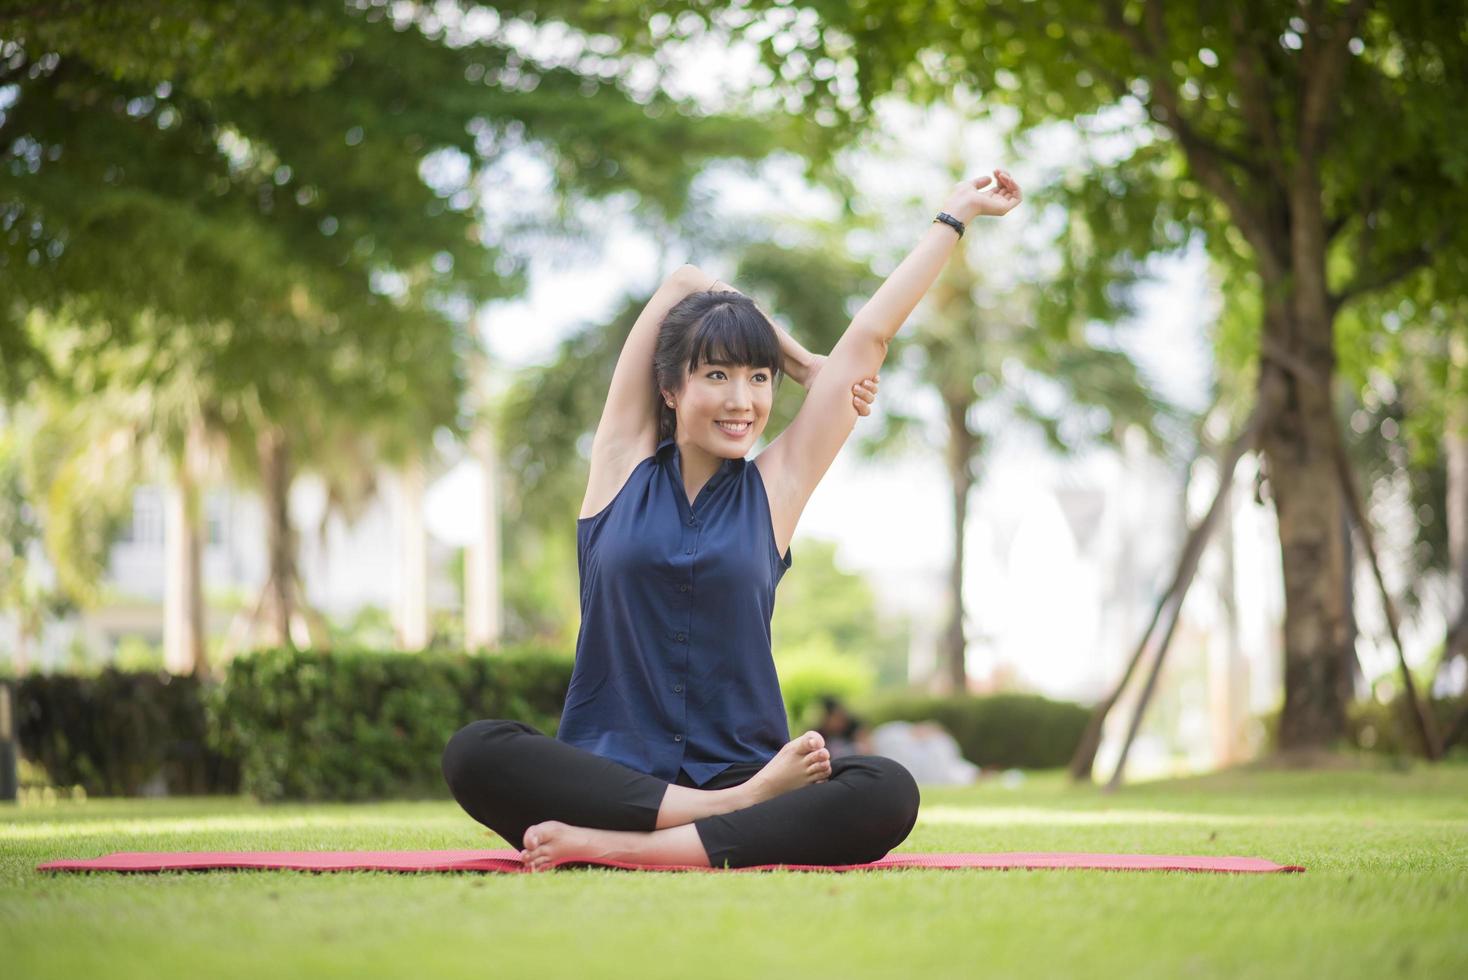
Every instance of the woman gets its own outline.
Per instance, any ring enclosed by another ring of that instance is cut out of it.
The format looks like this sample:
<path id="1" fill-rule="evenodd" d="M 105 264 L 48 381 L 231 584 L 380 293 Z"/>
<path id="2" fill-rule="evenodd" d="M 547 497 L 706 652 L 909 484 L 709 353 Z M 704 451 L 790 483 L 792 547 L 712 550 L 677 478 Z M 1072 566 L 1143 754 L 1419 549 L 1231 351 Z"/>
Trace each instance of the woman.
<path id="1" fill-rule="evenodd" d="M 1020 188 L 1006 172 L 956 184 L 933 225 L 854 318 L 827 359 L 813 358 L 765 318 L 748 299 L 688 265 L 669 275 L 638 318 L 621 352 L 591 451 L 591 473 L 577 528 L 582 620 L 573 675 L 556 739 L 518 721 L 482 720 L 460 729 L 445 748 L 442 771 L 456 798 L 471 816 L 521 848 L 521 859 L 536 872 L 569 862 L 600 860 L 663 866 L 866 863 L 903 842 L 915 822 L 920 797 L 911 775 L 891 759 L 861 755 L 832 760 L 817 731 L 790 740 L 768 638 L 775 587 L 790 562 L 789 544 L 804 506 L 848 437 L 872 390 L 857 383 L 877 374 L 892 339 L 939 274 L 968 222 L 981 215 L 1001 216 L 1020 203 Z M 752 461 L 743 457 L 765 428 L 781 364 L 809 389 L 797 418 Z"/>

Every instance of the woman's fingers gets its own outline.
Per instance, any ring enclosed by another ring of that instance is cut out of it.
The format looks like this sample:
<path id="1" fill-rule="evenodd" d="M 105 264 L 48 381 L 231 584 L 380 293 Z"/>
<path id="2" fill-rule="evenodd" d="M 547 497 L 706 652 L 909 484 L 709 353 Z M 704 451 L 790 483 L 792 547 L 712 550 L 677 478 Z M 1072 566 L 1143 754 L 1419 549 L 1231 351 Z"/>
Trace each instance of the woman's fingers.
<path id="1" fill-rule="evenodd" d="M 879 379 L 875 378 L 870 378 L 853 385 L 853 404 L 860 417 L 864 417 L 870 414 L 870 406 L 874 401 L 877 394 Z"/>

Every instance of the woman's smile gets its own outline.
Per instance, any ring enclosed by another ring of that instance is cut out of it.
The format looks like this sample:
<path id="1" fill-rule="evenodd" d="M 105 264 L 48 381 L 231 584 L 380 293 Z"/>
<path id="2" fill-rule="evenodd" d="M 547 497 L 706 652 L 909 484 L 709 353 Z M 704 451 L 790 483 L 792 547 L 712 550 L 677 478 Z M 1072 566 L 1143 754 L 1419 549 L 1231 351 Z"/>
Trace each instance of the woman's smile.
<path id="1" fill-rule="evenodd" d="M 752 427 L 752 422 L 748 420 L 737 421 L 729 420 L 720 420 L 715 423 L 717 427 L 730 436 L 736 438 L 740 438 L 747 434 Z"/>

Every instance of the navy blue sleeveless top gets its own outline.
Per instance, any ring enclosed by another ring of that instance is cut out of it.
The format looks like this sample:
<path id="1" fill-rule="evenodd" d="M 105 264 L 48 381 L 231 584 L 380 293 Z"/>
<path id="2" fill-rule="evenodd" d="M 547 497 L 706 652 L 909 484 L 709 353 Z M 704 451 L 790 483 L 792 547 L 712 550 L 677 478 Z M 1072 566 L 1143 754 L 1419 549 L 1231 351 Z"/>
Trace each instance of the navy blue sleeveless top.
<path id="1" fill-rule="evenodd" d="M 785 710 L 772 657 L 770 627 L 777 583 L 791 564 L 790 553 L 778 556 L 763 479 L 749 459 L 725 460 L 689 506 L 676 442 L 671 437 L 637 465 L 613 501 L 597 515 L 577 521 L 581 616 L 574 669 L 557 735 L 557 739 L 673 783 L 682 770 L 700 787 L 734 762 L 767 762 L 790 739 Z"/>

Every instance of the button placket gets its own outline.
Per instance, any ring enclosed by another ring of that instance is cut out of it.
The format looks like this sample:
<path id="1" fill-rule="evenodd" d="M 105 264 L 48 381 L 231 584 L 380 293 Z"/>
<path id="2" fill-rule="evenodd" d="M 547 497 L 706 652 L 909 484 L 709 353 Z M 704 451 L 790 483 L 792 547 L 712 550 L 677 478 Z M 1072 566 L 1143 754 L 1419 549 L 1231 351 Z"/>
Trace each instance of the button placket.
<path id="1" fill-rule="evenodd" d="M 676 647 L 672 660 L 675 666 L 670 688 L 678 700 L 671 713 L 679 730 L 673 736 L 673 742 L 682 744 L 685 740 L 687 703 L 686 688 L 691 657 L 692 609 L 693 604 L 691 595 L 694 565 L 701 522 L 690 512 L 682 524 L 680 537 L 683 545 L 684 561 L 678 563 L 680 579 L 677 590 L 680 602 L 675 603 L 679 612 L 678 621 L 673 624 L 669 634 Z"/>

